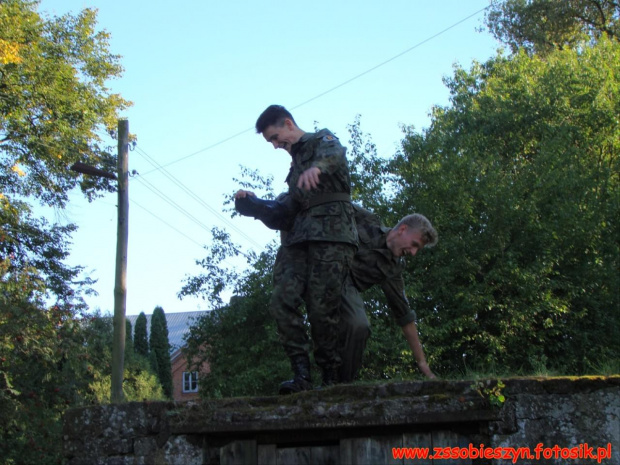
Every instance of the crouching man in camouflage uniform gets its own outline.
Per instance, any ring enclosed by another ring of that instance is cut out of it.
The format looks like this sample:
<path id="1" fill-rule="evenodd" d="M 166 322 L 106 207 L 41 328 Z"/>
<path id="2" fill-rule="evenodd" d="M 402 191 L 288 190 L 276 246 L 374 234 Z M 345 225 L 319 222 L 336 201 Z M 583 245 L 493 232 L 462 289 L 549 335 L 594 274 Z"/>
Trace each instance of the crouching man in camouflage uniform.
<path id="1" fill-rule="evenodd" d="M 270 307 L 277 324 L 281 341 L 291 361 L 294 378 L 281 384 L 280 393 L 289 393 L 312 389 L 309 355 L 310 342 L 306 333 L 300 306 L 305 301 L 314 347 L 314 359 L 322 370 L 323 386 L 337 383 L 341 364 L 338 342 L 342 288 L 356 249 L 357 237 L 350 200 L 350 177 L 344 148 L 330 131 L 325 129 L 315 133 L 307 133 L 300 129 L 291 115 L 284 107 L 272 105 L 261 114 L 256 123 L 256 131 L 277 149 L 285 149 L 291 156 L 291 167 L 287 178 L 288 194 L 299 206 L 290 229 L 279 251 L 278 264 L 274 270 L 274 287 Z"/>
<path id="2" fill-rule="evenodd" d="M 427 218 L 417 213 L 404 216 L 394 228 L 383 227 L 374 214 L 355 205 L 357 227 L 359 234 L 359 249 L 355 255 L 351 270 L 343 291 L 340 340 L 342 364 L 340 376 L 342 382 L 352 382 L 362 365 L 362 357 L 370 331 L 370 326 L 365 313 L 363 300 L 360 293 L 375 285 L 380 286 L 387 300 L 388 305 L 397 323 L 401 328 L 421 372 L 429 378 L 436 378 L 427 363 L 418 335 L 415 312 L 411 309 L 406 295 L 403 274 L 406 256 L 414 257 L 421 248 L 434 246 L 438 239 L 437 233 Z"/>
<path id="3" fill-rule="evenodd" d="M 361 366 L 363 353 L 370 333 L 370 327 L 365 312 L 363 300 L 360 293 L 376 284 L 380 285 L 387 299 L 388 304 L 410 347 L 419 368 L 424 375 L 430 378 L 436 377 L 428 365 L 418 335 L 415 312 L 411 310 L 404 291 L 404 282 L 402 274 L 405 266 L 404 257 L 413 256 L 423 247 L 433 247 L 437 242 L 438 236 L 430 221 L 420 214 L 407 215 L 393 228 L 384 227 L 376 215 L 353 203 L 357 228 L 359 235 L 359 248 L 354 257 L 343 291 L 339 337 L 339 344 L 342 363 L 339 376 L 341 382 L 352 382 Z M 296 203 L 288 196 L 282 195 L 275 201 L 268 201 L 256 198 L 253 194 L 241 190 L 237 195 L 236 208 L 242 215 L 251 216 L 260 220 L 271 229 L 286 231 L 291 227 L 291 220 L 297 207 Z M 280 267 L 278 253 L 275 268 Z"/>

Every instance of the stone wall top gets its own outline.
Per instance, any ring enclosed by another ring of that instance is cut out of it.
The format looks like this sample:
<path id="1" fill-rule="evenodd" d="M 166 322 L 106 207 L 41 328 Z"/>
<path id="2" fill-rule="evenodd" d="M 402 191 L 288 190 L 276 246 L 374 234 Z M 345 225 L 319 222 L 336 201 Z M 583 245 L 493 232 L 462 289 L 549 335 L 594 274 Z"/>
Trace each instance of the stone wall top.
<path id="1" fill-rule="evenodd" d="M 359 385 L 340 385 L 327 389 L 303 392 L 292 396 L 253 397 L 231 398 L 184 402 L 152 402 L 88 407 L 70 410 L 65 417 L 65 435 L 76 436 L 86 428 L 93 430 L 93 434 L 111 428 L 121 428 L 123 434 L 142 433 L 163 429 L 175 434 L 193 433 L 209 434 L 280 429 L 304 429 L 399 425 L 404 424 L 434 424 L 479 421 L 508 421 L 507 412 L 493 405 L 485 391 L 497 385 L 497 379 L 476 381 L 414 381 Z M 620 376 L 603 377 L 515 378 L 502 379 L 505 387 L 500 390 L 508 402 L 517 396 L 566 395 L 609 389 L 620 390 Z"/>

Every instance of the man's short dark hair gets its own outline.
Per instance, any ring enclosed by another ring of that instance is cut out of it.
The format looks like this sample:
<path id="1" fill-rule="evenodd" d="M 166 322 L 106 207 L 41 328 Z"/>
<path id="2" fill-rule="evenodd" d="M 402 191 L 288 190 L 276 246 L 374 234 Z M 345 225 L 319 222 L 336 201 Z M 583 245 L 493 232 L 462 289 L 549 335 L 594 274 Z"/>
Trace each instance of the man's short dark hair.
<path id="1" fill-rule="evenodd" d="M 291 113 L 284 107 L 280 105 L 270 105 L 259 117 L 256 122 L 256 133 L 263 133 L 266 128 L 272 125 L 279 126 L 283 125 L 285 119 L 289 119 L 296 125 L 297 125 Z"/>

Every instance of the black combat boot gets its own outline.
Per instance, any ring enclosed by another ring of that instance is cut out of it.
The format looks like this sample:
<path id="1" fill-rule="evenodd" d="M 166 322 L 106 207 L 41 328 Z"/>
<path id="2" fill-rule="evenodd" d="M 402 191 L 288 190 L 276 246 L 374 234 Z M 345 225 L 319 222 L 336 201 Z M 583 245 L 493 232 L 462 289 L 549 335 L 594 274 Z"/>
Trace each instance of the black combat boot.
<path id="1" fill-rule="evenodd" d="M 291 358 L 291 363 L 294 374 L 294 378 L 291 380 L 285 381 L 280 384 L 279 393 L 281 395 L 291 394 L 313 389 L 310 372 L 310 361 L 308 355 L 299 355 Z"/>

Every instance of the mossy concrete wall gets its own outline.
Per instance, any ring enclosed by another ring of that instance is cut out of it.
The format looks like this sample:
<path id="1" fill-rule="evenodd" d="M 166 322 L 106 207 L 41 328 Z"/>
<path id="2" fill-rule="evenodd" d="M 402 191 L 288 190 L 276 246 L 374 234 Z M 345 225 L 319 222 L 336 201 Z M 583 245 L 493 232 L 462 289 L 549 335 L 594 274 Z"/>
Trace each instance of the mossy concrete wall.
<path id="1" fill-rule="evenodd" d="M 67 465 L 130 465 L 169 464 L 173 465 L 258 464 L 392 464 L 471 463 L 480 464 L 537 463 L 570 464 L 597 463 L 620 464 L 620 376 L 607 377 L 503 379 L 504 387 L 498 387 L 497 380 L 477 381 L 431 381 L 397 382 L 374 385 L 346 385 L 283 397 L 237 398 L 178 403 L 132 403 L 73 409 L 64 418 L 64 454 Z M 438 452 L 459 460 L 436 461 L 393 456 L 393 448 L 428 448 L 431 455 Z"/>

